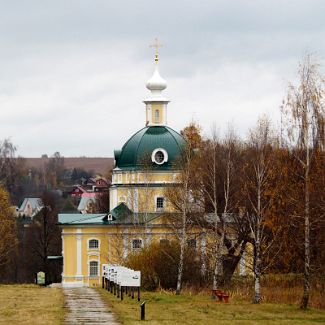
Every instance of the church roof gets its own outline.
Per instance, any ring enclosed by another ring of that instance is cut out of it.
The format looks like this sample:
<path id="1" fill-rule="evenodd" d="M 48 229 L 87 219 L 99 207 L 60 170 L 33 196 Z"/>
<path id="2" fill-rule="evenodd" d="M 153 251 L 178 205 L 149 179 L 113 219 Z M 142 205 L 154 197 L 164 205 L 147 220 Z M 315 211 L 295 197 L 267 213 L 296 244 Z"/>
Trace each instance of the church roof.
<path id="1" fill-rule="evenodd" d="M 134 224 L 140 225 L 146 222 L 150 223 L 154 220 L 160 217 L 169 214 L 164 212 L 148 213 L 135 213 L 127 207 L 126 203 L 121 203 L 108 213 L 94 214 L 67 213 L 62 213 L 58 215 L 58 223 L 61 225 L 121 225 Z M 111 214 L 112 218 L 109 217 Z"/>
<path id="2" fill-rule="evenodd" d="M 116 150 L 115 152 L 116 168 L 129 170 L 136 169 L 142 169 L 147 163 L 151 164 L 148 167 L 159 170 L 165 170 L 172 169 L 176 159 L 181 153 L 185 145 L 185 141 L 181 135 L 172 129 L 166 126 L 147 126 L 136 133 L 126 142 L 121 150 Z M 168 153 L 168 160 L 164 163 L 160 165 L 157 165 L 152 162 L 150 157 L 153 151 L 158 148 L 162 148 Z"/>
<path id="3" fill-rule="evenodd" d="M 64 225 L 62 224 L 69 225 L 73 225 L 92 224 L 96 224 L 100 225 L 105 224 L 105 217 L 108 215 L 104 213 L 102 214 L 81 214 L 76 213 L 68 214 L 63 213 L 58 215 L 58 220 L 59 224 Z"/>

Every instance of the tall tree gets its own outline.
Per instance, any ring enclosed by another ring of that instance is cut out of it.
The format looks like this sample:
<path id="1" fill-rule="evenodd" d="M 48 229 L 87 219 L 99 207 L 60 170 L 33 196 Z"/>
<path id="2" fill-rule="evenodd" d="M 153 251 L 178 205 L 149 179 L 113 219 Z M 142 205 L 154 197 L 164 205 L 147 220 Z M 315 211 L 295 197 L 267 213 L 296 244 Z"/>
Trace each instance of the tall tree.
<path id="1" fill-rule="evenodd" d="M 230 281 L 233 274 L 241 258 L 248 240 L 249 233 L 246 220 L 236 216 L 238 210 L 240 177 L 239 177 L 242 166 L 242 159 L 243 153 L 242 146 L 233 129 L 230 125 L 223 139 L 218 137 L 215 128 L 213 128 L 211 137 L 206 140 L 202 146 L 200 159 L 203 195 L 205 204 L 205 211 L 209 217 L 205 226 L 214 232 L 212 248 L 209 248 L 214 260 L 213 280 L 213 287 L 216 288 Z"/>
<path id="2" fill-rule="evenodd" d="M 244 182 L 243 183 L 243 196 L 246 213 L 250 229 L 253 247 L 253 258 L 254 288 L 255 292 L 253 302 L 258 304 L 261 300 L 261 275 L 269 265 L 265 265 L 265 259 L 271 247 L 275 242 L 280 232 L 281 228 L 278 220 L 274 220 L 276 217 L 270 212 L 274 200 L 277 195 L 274 190 L 274 184 L 279 177 L 281 171 L 276 168 L 276 157 L 274 148 L 275 144 L 269 120 L 265 118 L 259 120 L 257 126 L 250 134 L 250 139 L 247 145 L 246 154 L 246 164 L 243 171 Z"/>
<path id="3" fill-rule="evenodd" d="M 188 145 L 192 150 L 201 148 L 201 147 L 203 143 L 201 133 L 201 126 L 195 122 L 193 120 L 191 123 L 182 130 L 181 129 L 181 134 L 185 139 Z"/>
<path id="4" fill-rule="evenodd" d="M 176 180 L 177 185 L 173 187 L 166 187 L 166 198 L 173 208 L 175 213 L 173 213 L 169 220 L 175 230 L 180 246 L 180 253 L 177 278 L 176 295 L 180 295 L 181 293 L 183 277 L 185 253 L 188 239 L 189 230 L 195 223 L 195 219 L 201 211 L 202 205 L 202 198 L 200 194 L 200 179 L 192 176 L 196 173 L 197 160 L 194 152 L 188 145 L 183 151 L 177 163 L 178 172 L 178 176 Z"/>
<path id="5" fill-rule="evenodd" d="M 12 202 L 16 204 L 20 201 L 22 189 L 21 188 L 22 181 L 27 174 L 25 166 L 25 161 L 23 158 L 15 156 L 16 148 L 13 144 L 9 139 L 4 139 L 6 140 L 0 141 L 0 185 L 4 187 L 9 193 L 11 197 Z"/>
<path id="6" fill-rule="evenodd" d="M 61 245 L 60 230 L 57 224 L 58 221 L 57 218 L 59 208 L 58 205 L 58 199 L 55 195 L 50 192 L 44 192 L 41 198 L 41 202 L 43 207 L 37 216 L 34 217 L 32 228 L 32 235 L 31 242 L 38 266 L 46 273 L 53 273 L 53 269 L 52 271 L 49 264 L 48 256 L 61 254 Z"/>
<path id="7" fill-rule="evenodd" d="M 15 226 L 15 220 L 13 217 L 13 212 L 10 207 L 9 194 L 4 188 L 0 188 L 0 267 L 4 266 L 8 261 L 10 254 L 15 248 L 17 244 L 17 240 Z"/>
<path id="8" fill-rule="evenodd" d="M 311 235 L 311 166 L 317 152 L 324 150 L 325 144 L 325 138 L 324 134 L 325 126 L 324 91 L 324 80 L 319 72 L 319 65 L 314 59 L 312 55 L 307 55 L 299 66 L 298 75 L 299 73 L 299 85 L 295 86 L 291 84 L 289 87 L 288 94 L 284 107 L 288 123 L 288 134 L 296 158 L 300 163 L 302 170 L 302 177 L 304 184 L 303 188 L 304 204 L 303 219 L 304 217 L 304 288 L 301 303 L 301 308 L 307 309 L 310 295 L 310 287 L 311 249 L 310 245 Z"/>
<path id="9" fill-rule="evenodd" d="M 60 153 L 59 152 L 55 152 L 49 160 L 45 163 L 44 170 L 44 181 L 46 180 L 45 184 L 44 185 L 52 187 L 52 188 L 57 186 L 62 180 L 65 170 L 64 161 L 64 157 L 60 155 Z"/>

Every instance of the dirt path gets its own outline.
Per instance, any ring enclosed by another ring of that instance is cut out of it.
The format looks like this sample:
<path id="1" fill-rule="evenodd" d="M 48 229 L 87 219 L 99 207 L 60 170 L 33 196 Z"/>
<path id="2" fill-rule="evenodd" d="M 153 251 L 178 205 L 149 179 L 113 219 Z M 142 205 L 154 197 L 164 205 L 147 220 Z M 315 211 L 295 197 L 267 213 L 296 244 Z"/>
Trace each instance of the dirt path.
<path id="1" fill-rule="evenodd" d="M 83 287 L 81 288 L 63 289 L 64 291 L 66 302 L 66 306 L 69 310 L 65 318 L 65 324 L 69 325 L 72 324 L 100 324 L 115 325 L 119 325 L 109 308 L 104 302 L 99 292 L 92 288 Z"/>

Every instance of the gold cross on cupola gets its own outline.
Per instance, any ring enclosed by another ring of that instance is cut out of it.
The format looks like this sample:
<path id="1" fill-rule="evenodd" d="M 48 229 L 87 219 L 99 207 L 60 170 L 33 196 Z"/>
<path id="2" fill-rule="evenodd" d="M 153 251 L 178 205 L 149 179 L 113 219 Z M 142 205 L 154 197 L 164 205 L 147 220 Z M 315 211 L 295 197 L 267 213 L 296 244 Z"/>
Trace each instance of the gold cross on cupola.
<path id="1" fill-rule="evenodd" d="M 150 45 L 150 47 L 155 48 L 155 62 L 158 63 L 159 59 L 159 48 L 164 46 L 162 45 L 164 44 L 159 43 L 158 38 L 155 38 L 155 39 L 154 43 Z"/>

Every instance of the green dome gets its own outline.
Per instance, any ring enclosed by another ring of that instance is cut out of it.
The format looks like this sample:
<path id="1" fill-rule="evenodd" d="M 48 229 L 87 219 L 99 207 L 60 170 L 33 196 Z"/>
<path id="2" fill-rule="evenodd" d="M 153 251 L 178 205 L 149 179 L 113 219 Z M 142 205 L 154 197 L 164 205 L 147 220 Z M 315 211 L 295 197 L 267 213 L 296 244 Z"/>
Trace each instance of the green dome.
<path id="1" fill-rule="evenodd" d="M 143 166 L 148 166 L 158 170 L 171 169 L 176 159 L 180 154 L 185 145 L 185 141 L 181 135 L 172 129 L 166 126 L 149 126 L 140 130 L 131 137 L 125 144 L 121 150 L 117 150 L 114 152 L 116 164 L 115 167 L 122 169 L 140 169 L 145 167 Z M 163 149 L 158 151 L 163 152 L 163 156 L 168 161 L 161 161 L 159 164 L 152 161 L 153 152 L 157 149 Z"/>

